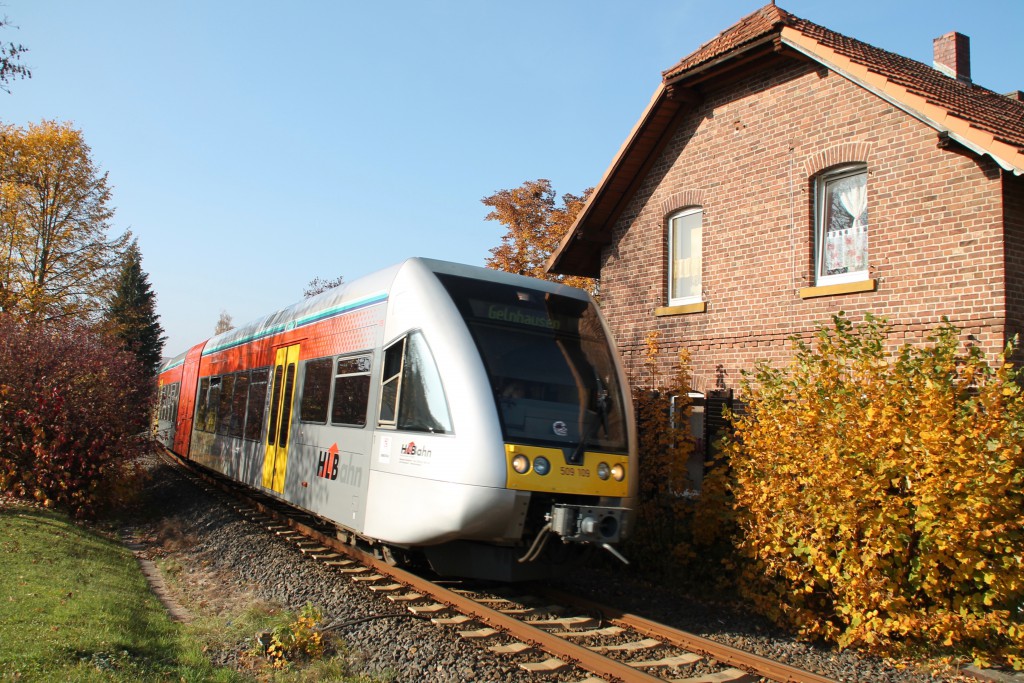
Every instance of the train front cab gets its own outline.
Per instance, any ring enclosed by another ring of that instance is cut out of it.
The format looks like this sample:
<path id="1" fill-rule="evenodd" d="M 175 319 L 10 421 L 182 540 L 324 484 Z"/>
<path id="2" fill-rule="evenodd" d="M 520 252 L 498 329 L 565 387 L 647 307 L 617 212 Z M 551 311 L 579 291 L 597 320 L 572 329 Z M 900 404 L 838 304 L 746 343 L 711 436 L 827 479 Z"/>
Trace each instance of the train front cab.
<path id="1" fill-rule="evenodd" d="M 472 416 L 473 426 L 494 424 L 493 432 L 477 437 L 498 441 L 501 485 L 514 502 L 505 519 L 505 536 L 482 543 L 459 541 L 425 548 L 431 564 L 439 573 L 512 579 L 545 577 L 560 570 L 558 563 L 580 558 L 588 548 L 602 547 L 617 555 L 613 545 L 630 534 L 631 506 L 636 490 L 636 452 L 631 401 L 609 332 L 593 300 L 582 291 L 498 273 L 491 280 L 461 275 L 456 267 L 448 271 L 435 265 L 435 275 L 455 308 L 472 351 L 460 348 L 467 371 L 475 367 L 483 381 L 466 380 L 451 399 L 459 436 L 466 436 L 464 418 Z M 491 451 L 490 444 L 478 443 L 475 459 Z M 450 343 L 457 336 L 452 325 L 442 339 Z M 480 360 L 476 365 L 465 361 L 471 354 Z M 452 394 L 453 384 L 445 373 L 446 386 Z M 475 402 L 480 410 L 474 415 L 469 404 Z"/>

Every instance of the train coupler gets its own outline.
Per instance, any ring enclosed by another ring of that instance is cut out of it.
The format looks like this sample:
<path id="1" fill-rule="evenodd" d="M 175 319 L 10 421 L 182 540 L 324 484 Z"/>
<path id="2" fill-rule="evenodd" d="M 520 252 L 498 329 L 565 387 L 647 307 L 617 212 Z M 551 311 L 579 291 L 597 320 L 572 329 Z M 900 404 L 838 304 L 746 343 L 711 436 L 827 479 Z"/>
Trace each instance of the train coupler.
<path id="1" fill-rule="evenodd" d="M 555 505 L 550 515 L 551 531 L 561 537 L 564 542 L 579 542 L 601 544 L 617 542 L 620 538 L 623 516 L 627 510 L 623 508 L 611 507 L 590 507 L 570 505 Z"/>
<path id="2" fill-rule="evenodd" d="M 590 543 L 607 550 L 626 565 L 629 561 L 609 544 L 620 541 L 623 515 L 629 510 L 625 508 L 607 507 L 591 507 L 568 505 L 555 505 L 546 516 L 547 522 L 537 535 L 526 553 L 518 559 L 519 563 L 533 562 L 539 557 L 550 537 L 557 536 L 565 543 Z"/>

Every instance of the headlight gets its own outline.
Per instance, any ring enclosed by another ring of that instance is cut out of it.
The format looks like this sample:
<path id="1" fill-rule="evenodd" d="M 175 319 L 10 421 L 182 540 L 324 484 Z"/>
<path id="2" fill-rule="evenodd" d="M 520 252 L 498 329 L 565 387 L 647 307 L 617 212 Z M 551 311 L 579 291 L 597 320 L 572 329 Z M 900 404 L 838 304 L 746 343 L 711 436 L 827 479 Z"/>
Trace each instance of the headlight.
<path id="1" fill-rule="evenodd" d="M 608 464 L 602 461 L 597 467 L 597 471 L 598 477 L 602 480 L 607 480 L 610 473 L 610 469 Z"/>
<path id="2" fill-rule="evenodd" d="M 530 469 L 530 463 L 528 458 L 522 454 L 517 454 L 512 461 L 512 466 L 515 471 L 520 474 L 524 474 Z"/>
<path id="3" fill-rule="evenodd" d="M 620 464 L 615 464 L 611 469 L 611 474 L 614 479 L 621 482 L 625 477 L 625 469 L 624 465 Z"/>
<path id="4" fill-rule="evenodd" d="M 534 470 L 537 474 L 542 476 L 547 474 L 550 470 L 550 463 L 546 457 L 542 456 L 538 456 L 534 462 Z"/>

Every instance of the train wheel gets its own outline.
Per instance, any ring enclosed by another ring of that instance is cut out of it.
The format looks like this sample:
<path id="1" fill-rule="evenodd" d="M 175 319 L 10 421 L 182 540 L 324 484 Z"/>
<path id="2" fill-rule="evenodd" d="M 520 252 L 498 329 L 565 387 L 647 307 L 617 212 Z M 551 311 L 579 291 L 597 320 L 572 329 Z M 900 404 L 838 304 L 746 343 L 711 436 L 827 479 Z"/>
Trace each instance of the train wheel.
<path id="1" fill-rule="evenodd" d="M 384 545 L 379 547 L 377 553 L 378 557 L 391 566 L 397 566 L 402 563 L 401 559 L 395 551 L 391 547 Z"/>

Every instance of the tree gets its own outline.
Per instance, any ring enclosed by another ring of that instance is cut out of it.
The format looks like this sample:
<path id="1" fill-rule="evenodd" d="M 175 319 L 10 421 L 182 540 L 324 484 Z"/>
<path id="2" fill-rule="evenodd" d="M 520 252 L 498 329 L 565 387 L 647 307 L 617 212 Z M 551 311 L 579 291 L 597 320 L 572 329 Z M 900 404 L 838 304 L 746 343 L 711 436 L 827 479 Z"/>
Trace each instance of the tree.
<path id="1" fill-rule="evenodd" d="M 485 263 L 490 268 L 558 282 L 592 291 L 596 288 L 596 282 L 590 278 L 549 274 L 544 270 L 544 264 L 567 232 L 592 191 L 590 187 L 581 195 L 562 194 L 562 206 L 556 206 L 556 194 L 547 178 L 526 182 L 518 188 L 500 190 L 480 201 L 493 209 L 484 220 L 494 220 L 507 227 L 507 232 L 502 236 L 500 245 L 490 250 L 491 256 Z"/>
<path id="2" fill-rule="evenodd" d="M 8 83 L 15 78 L 31 78 L 31 72 L 25 65 L 18 63 L 21 57 L 28 50 L 24 46 L 11 42 L 5 44 L 0 43 L 0 90 L 10 93 Z M 10 21 L 5 17 L 0 20 L 0 28 L 11 27 Z"/>
<path id="3" fill-rule="evenodd" d="M 106 320 L 111 331 L 122 343 L 122 347 L 134 355 L 148 376 L 155 377 L 160 365 L 165 338 L 156 311 L 156 296 L 152 290 L 146 273 L 141 266 L 142 259 L 137 240 L 133 240 L 124 254 L 114 291 L 111 297 L 106 314 Z"/>
<path id="4" fill-rule="evenodd" d="M 341 286 L 344 282 L 344 277 L 340 275 L 335 278 L 330 280 L 316 276 L 307 284 L 303 292 L 304 298 L 310 298 L 333 288 Z"/>
<path id="5" fill-rule="evenodd" d="M 0 288 L 0 309 L 35 319 L 50 320 L 66 318 L 94 319 L 108 299 L 121 256 L 130 239 L 130 232 L 108 239 L 107 234 L 114 211 L 109 205 L 110 195 L 106 174 L 98 172 L 81 132 L 70 124 L 44 120 L 25 129 L 10 125 L 0 125 Z"/>
<path id="6" fill-rule="evenodd" d="M 222 310 L 214 329 L 214 334 L 218 335 L 231 330 L 234 328 L 232 317 L 226 310 Z"/>

